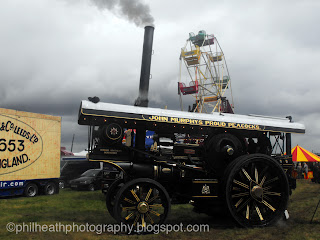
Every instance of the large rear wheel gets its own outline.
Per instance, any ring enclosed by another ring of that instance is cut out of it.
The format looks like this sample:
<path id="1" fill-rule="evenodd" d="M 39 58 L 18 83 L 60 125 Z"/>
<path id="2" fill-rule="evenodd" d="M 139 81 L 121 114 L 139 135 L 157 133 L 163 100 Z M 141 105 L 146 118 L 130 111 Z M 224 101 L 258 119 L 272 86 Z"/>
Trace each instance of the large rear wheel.
<path id="1" fill-rule="evenodd" d="M 288 180 L 284 171 L 278 162 L 271 157 L 263 154 L 252 154 L 235 159 L 231 169 L 225 173 L 229 175 L 224 177 L 225 191 L 224 195 L 227 207 L 232 217 L 241 225 L 245 227 L 259 227 L 271 225 L 281 218 L 286 210 L 289 197 L 289 187 Z"/>

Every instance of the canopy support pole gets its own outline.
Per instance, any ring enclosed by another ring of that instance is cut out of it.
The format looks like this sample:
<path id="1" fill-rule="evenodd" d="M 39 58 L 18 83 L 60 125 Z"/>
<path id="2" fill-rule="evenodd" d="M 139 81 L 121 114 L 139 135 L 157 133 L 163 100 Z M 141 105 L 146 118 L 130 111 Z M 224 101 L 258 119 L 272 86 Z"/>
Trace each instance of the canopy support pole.
<path id="1" fill-rule="evenodd" d="M 287 155 L 291 155 L 291 133 L 286 133 L 286 151 Z"/>

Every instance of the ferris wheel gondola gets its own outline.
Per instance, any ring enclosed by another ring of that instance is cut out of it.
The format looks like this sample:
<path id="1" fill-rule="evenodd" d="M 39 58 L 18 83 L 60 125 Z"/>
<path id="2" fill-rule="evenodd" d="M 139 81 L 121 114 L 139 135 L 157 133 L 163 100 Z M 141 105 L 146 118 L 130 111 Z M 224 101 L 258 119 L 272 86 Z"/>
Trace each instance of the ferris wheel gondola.
<path id="1" fill-rule="evenodd" d="M 224 54 L 215 36 L 213 35 L 207 35 L 205 31 L 201 30 L 197 35 L 190 33 L 185 46 L 181 49 L 180 62 L 180 78 L 178 84 L 178 92 L 180 96 L 180 104 L 183 111 L 182 95 L 192 95 L 195 99 L 193 106 L 189 106 L 189 111 L 205 113 L 216 112 L 225 112 L 232 113 L 234 112 L 234 108 L 231 85 L 231 81 Z M 229 101 L 231 98 L 231 104 Z"/>

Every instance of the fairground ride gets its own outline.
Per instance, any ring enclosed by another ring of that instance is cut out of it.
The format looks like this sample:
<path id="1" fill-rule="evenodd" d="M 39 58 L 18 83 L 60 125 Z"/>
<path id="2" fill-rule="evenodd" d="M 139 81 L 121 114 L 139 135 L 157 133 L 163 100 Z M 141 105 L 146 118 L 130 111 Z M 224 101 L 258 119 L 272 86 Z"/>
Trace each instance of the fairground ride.
<path id="1" fill-rule="evenodd" d="M 225 57 L 219 43 L 214 35 L 207 35 L 205 31 L 201 30 L 197 35 L 190 33 L 185 45 L 181 50 L 180 61 L 180 73 L 178 85 L 178 93 L 180 97 L 180 106 L 183 111 L 183 106 L 182 95 L 188 95 L 194 97 L 194 102 L 192 106 L 189 106 L 189 112 L 209 113 L 214 112 L 219 112 L 234 113 L 234 106 L 231 85 L 231 81 Z"/>

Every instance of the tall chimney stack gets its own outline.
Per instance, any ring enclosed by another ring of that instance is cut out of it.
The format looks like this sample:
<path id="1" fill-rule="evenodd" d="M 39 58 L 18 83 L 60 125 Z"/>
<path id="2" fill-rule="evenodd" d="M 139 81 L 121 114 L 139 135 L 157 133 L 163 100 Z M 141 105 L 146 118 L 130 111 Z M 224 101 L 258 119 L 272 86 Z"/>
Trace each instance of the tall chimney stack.
<path id="1" fill-rule="evenodd" d="M 149 87 L 150 73 L 151 63 L 152 49 L 153 41 L 154 27 L 152 26 L 146 26 L 145 29 L 144 37 L 143 50 L 142 59 L 141 70 L 140 79 L 139 92 L 139 96 L 136 100 L 134 106 L 148 107 L 148 95 Z"/>
<path id="2" fill-rule="evenodd" d="M 148 107 L 148 96 L 149 86 L 150 74 L 151 60 L 153 40 L 154 26 L 146 26 L 145 28 L 143 48 L 142 59 L 140 79 L 139 91 L 139 95 L 134 104 L 136 106 L 144 107 Z M 146 128 L 145 123 L 138 122 L 136 128 L 136 136 L 135 140 L 136 148 L 142 151 L 146 150 L 145 149 Z M 135 155 L 136 161 L 141 161 L 145 158 L 144 154 L 138 153 Z"/>

